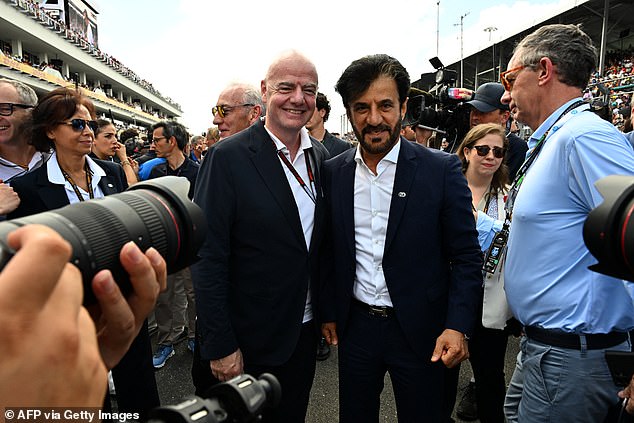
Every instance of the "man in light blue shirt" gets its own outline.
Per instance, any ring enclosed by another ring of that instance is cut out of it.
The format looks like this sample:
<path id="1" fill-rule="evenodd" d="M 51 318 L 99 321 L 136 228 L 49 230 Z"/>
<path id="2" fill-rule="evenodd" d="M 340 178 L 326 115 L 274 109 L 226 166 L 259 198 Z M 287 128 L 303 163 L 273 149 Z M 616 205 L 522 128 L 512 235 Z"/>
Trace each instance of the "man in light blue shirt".
<path id="1" fill-rule="evenodd" d="M 617 402 L 618 388 L 611 379 L 604 357 L 604 350 L 631 350 L 629 331 L 634 329 L 634 302 L 623 281 L 587 270 L 596 261 L 584 244 L 582 234 L 583 224 L 589 212 L 603 201 L 594 184 L 597 180 L 612 174 L 634 175 L 634 151 L 628 141 L 609 123 L 598 118 L 580 98 L 597 61 L 597 54 L 591 40 L 576 25 L 545 25 L 525 38 L 516 48 L 506 71 L 500 76 L 506 89 L 501 101 L 508 103 L 514 116 L 535 131 L 529 142 L 529 160 L 518 173 L 526 175 L 510 192 L 507 207 L 512 215 L 505 270 L 505 286 L 509 304 L 516 318 L 524 325 L 526 337 L 522 344 L 521 375 L 525 384 L 517 412 L 521 422 L 602 422 L 609 407 Z M 484 226 L 487 217 L 478 215 L 479 224 Z"/>

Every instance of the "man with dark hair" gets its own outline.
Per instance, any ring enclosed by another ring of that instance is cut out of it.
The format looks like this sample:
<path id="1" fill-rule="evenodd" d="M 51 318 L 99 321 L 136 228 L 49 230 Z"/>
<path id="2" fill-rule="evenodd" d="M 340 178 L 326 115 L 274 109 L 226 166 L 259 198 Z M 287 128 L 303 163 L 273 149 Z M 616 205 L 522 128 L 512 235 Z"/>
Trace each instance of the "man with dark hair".
<path id="1" fill-rule="evenodd" d="M 158 298 L 155 310 L 155 317 L 158 329 L 157 336 L 158 348 L 153 358 L 153 364 L 155 368 L 162 368 L 168 359 L 174 355 L 173 345 L 184 335 L 185 318 L 187 314 L 187 326 L 188 348 L 193 352 L 195 341 L 195 327 L 196 313 L 193 289 L 189 268 L 167 276 L 167 290 L 161 293 Z M 183 153 L 189 141 L 189 135 L 183 125 L 169 121 L 161 121 L 152 126 L 153 135 L 152 140 L 156 151 L 157 157 L 166 159 L 164 163 L 159 163 L 152 168 L 149 179 L 170 175 L 187 178 L 190 184 L 188 197 L 193 198 L 199 166 Z"/>
<path id="2" fill-rule="evenodd" d="M 502 98 L 518 121 L 527 125 L 534 131 L 528 142 L 530 154 L 509 192 L 504 230 L 510 230 L 505 265 L 505 290 L 511 311 L 523 326 L 526 336 L 521 343 L 521 360 L 516 371 L 523 382 L 523 391 L 517 407 L 519 422 L 603 422 L 610 406 L 616 404 L 618 388 L 610 376 L 605 357 L 605 350 L 630 351 L 632 343 L 629 333 L 634 329 L 634 302 L 626 282 L 588 270 L 596 261 L 585 245 L 582 235 L 584 223 L 590 211 L 604 201 L 594 184 L 600 179 L 613 174 L 634 175 L 634 152 L 631 145 L 615 127 L 589 111 L 590 105 L 582 100 L 582 92 L 597 64 L 597 52 L 591 39 L 576 25 L 555 24 L 543 26 L 525 38 L 516 46 L 506 71 L 500 75 L 505 91 Z M 486 214 L 480 213 L 477 219 L 491 220 Z"/>
<path id="3" fill-rule="evenodd" d="M 316 107 L 313 115 L 306 125 L 306 127 L 312 137 L 322 142 L 330 154 L 330 157 L 334 157 L 346 150 L 352 148 L 351 144 L 336 137 L 326 130 L 324 126 L 328 119 L 331 109 L 330 104 L 327 98 L 324 94 L 319 92 L 316 98 Z"/>
<path id="4" fill-rule="evenodd" d="M 491 82 L 481 85 L 476 91 L 473 100 L 466 103 L 471 106 L 470 117 L 470 128 L 483 123 L 497 123 L 506 128 L 507 128 L 507 137 L 509 141 L 509 148 L 506 154 L 505 164 L 509 167 L 509 178 L 512 182 L 517 172 L 524 161 L 528 148 L 527 143 L 516 135 L 510 132 L 510 128 L 507 124 L 510 117 L 509 105 L 501 103 L 501 98 L 504 93 L 504 87 L 499 82 Z"/>
<path id="5" fill-rule="evenodd" d="M 317 72 L 314 64 L 298 52 L 292 51 L 284 54 L 272 63 L 261 85 L 262 98 L 267 108 L 266 121 L 258 120 L 245 130 L 221 141 L 212 148 L 202 164 L 195 201 L 205 212 L 209 228 L 205 242 L 199 252 L 200 261 L 192 267 L 198 306 L 197 332 L 200 348 L 196 348 L 192 374 L 197 394 L 202 394 L 213 384 L 247 373 L 257 376 L 264 372 L 272 373 L 279 379 L 282 389 L 281 401 L 278 407 L 265 411 L 264 422 L 304 422 L 316 365 L 319 276 L 318 252 L 322 233 L 323 203 L 320 187 L 320 164 L 329 154 L 319 142 L 310 139 L 305 125 L 313 114 L 318 86 Z"/>
<path id="6" fill-rule="evenodd" d="M 386 55 L 373 55 L 356 60 L 345 70 L 336 85 L 360 146 L 324 163 L 324 189 L 327 205 L 326 216 L 331 225 L 326 232 L 323 263 L 322 333 L 330 344 L 339 344 L 339 386 L 340 422 L 373 422 L 379 420 L 379 399 L 386 371 L 390 373 L 396 401 L 399 421 L 441 421 L 445 415 L 444 404 L 445 367 L 454 367 L 468 356 L 466 337 L 473 328 L 481 283 L 481 255 L 471 207 L 471 197 L 458 157 L 406 141 L 400 137 L 401 122 L 405 112 L 410 81 L 407 71 L 396 59 Z"/>

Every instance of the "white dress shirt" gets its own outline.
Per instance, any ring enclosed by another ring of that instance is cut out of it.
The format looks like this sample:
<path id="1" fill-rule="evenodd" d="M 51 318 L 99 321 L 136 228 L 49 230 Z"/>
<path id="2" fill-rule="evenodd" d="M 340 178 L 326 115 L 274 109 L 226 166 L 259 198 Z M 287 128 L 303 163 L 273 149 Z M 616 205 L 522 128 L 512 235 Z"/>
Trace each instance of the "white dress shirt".
<path id="1" fill-rule="evenodd" d="M 354 213 L 355 231 L 356 273 L 353 294 L 355 298 L 370 305 L 387 306 L 392 306 L 392 302 L 389 294 L 384 275 L 382 265 L 390 208 L 400 146 L 400 139 L 388 153 L 376 166 L 376 175 L 369 169 L 363 160 L 359 145 L 355 155 L 356 166 L 354 188 Z"/>
<path id="2" fill-rule="evenodd" d="M 304 190 L 296 178 L 279 156 L 278 159 L 287 179 L 295 200 L 298 210 L 306 244 L 307 250 L 310 248 L 314 223 L 315 205 L 313 201 Z M 274 142 L 277 150 L 282 152 L 293 166 L 304 182 L 316 197 L 316 187 L 310 182 L 306 165 L 305 150 L 313 147 L 307 130 L 303 127 L 300 131 L 300 146 L 294 160 L 291 160 L 288 148 L 265 126 L 265 128 Z M 303 323 L 307 322 L 313 319 L 311 291 L 309 286 L 303 319 Z M 312 167 L 316 164 L 311 163 Z"/>
<path id="3" fill-rule="evenodd" d="M 51 183 L 55 184 L 64 185 L 65 190 L 70 204 L 78 203 L 80 201 L 71 184 L 64 178 L 55 153 L 54 151 L 49 160 L 46 162 L 48 179 Z M 105 171 L 88 156 L 85 157 L 92 172 L 92 188 L 94 198 L 101 198 L 105 196 L 98 184 L 101 178 L 106 175 Z M 90 199 L 89 193 L 82 188 L 78 186 L 78 189 L 84 200 Z"/>

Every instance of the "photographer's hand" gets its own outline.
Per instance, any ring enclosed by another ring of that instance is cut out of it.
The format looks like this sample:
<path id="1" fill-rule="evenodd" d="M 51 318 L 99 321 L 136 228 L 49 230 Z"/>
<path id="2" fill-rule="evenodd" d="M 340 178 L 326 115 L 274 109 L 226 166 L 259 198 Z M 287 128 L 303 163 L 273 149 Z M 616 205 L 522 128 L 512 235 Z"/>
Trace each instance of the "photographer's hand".
<path id="1" fill-rule="evenodd" d="M 449 329 L 445 329 L 441 335 L 437 339 L 435 348 L 431 360 L 432 362 L 436 362 L 441 359 L 447 368 L 452 368 L 469 357 L 468 346 L 464 334 L 455 330 Z"/>
<path id="2" fill-rule="evenodd" d="M 99 353 L 94 325 L 82 303 L 83 297 L 82 277 L 77 268 L 67 262 L 71 255 L 71 246 L 51 229 L 40 225 L 28 225 L 11 232 L 7 238 L 8 245 L 18 251 L 0 273 L 0 357 L 0 408 L 11 406 L 30 407 L 101 407 L 107 385 L 106 370 Z"/>
<path id="3" fill-rule="evenodd" d="M 243 357 L 240 348 L 233 353 L 226 357 L 216 360 L 211 360 L 210 365 L 212 373 L 219 381 L 224 382 L 242 374 L 243 372 Z"/>
<path id="4" fill-rule="evenodd" d="M 148 249 L 145 256 L 133 242 L 128 242 L 121 250 L 120 259 L 123 266 L 129 274 L 133 291 L 127 299 L 123 297 L 109 270 L 104 270 L 98 273 L 93 279 L 92 287 L 100 306 L 90 307 L 91 314 L 96 323 L 100 350 L 106 366 L 110 369 L 118 363 L 125 353 L 138 333 L 145 319 L 154 307 L 159 292 L 166 288 L 166 263 L 159 253 L 153 248 Z"/>

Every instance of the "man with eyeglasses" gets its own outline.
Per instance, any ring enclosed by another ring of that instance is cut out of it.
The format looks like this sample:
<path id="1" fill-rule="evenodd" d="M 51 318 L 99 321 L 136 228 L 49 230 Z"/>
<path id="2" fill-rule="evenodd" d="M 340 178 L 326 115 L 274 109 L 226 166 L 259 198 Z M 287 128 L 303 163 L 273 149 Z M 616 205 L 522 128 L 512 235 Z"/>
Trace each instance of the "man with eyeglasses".
<path id="1" fill-rule="evenodd" d="M 509 106 L 512 114 L 534 131 L 529 140 L 529 156 L 520 169 L 508 196 L 504 229 L 510 229 L 505 267 L 505 290 L 511 311 L 523 326 L 525 335 L 521 342 L 521 355 L 508 392 L 505 412 L 510 421 L 533 422 L 599 422 L 604 420 L 609 407 L 617 403 L 619 389 L 612 380 L 604 354 L 606 350 L 630 351 L 632 345 L 629 333 L 634 329 L 634 301 L 624 281 L 588 270 L 596 261 L 586 247 L 582 238 L 583 226 L 589 212 L 604 200 L 594 185 L 597 180 L 612 174 L 634 175 L 634 150 L 622 134 L 612 125 L 588 110 L 590 106 L 582 100 L 582 94 L 597 63 L 597 51 L 591 39 L 576 25 L 555 24 L 543 26 L 522 40 L 516 47 L 507 69 L 501 76 L 505 91 L 501 101 Z M 490 218 L 480 213 L 477 220 Z"/>
<path id="2" fill-rule="evenodd" d="M 33 146 L 29 144 L 23 127 L 30 115 L 30 110 L 34 107 L 38 100 L 36 93 L 29 86 L 17 81 L 6 79 L 0 79 L 0 215 L 3 216 L 17 208 L 20 200 L 17 195 L 9 185 L 12 178 L 21 175 L 38 167 L 45 161 L 48 155 L 44 153 L 36 152 Z"/>
<path id="3" fill-rule="evenodd" d="M 210 149 L 200 169 L 194 200 L 204 210 L 209 228 L 205 242 L 199 252 L 200 261 L 192 267 L 197 306 L 197 338 L 199 347 L 195 348 L 192 374 L 197 394 L 203 394 L 212 385 L 245 373 L 257 376 L 266 371 L 277 377 L 282 387 L 281 402 L 277 408 L 265 411 L 264 422 L 304 423 L 314 374 L 318 336 L 317 320 L 318 276 L 319 264 L 317 255 L 322 231 L 323 201 L 320 185 L 320 165 L 328 156 L 327 150 L 317 140 L 311 140 L 305 125 L 313 114 L 318 86 L 317 72 L 314 64 L 298 52 L 292 51 L 282 55 L 271 64 L 261 85 L 262 98 L 267 107 L 266 120 L 258 120 L 245 130 L 219 142 Z M 219 105 L 249 102 L 247 98 L 220 96 Z M 214 121 L 224 131 L 224 122 L 219 119 Z M 234 108 L 231 113 L 242 112 Z"/>
<path id="4" fill-rule="evenodd" d="M 175 354 L 174 345 L 186 335 L 188 339 L 188 349 L 193 353 L 195 346 L 195 326 L 196 316 L 195 301 L 189 267 L 173 274 L 168 275 L 167 282 L 167 289 L 158 296 L 155 309 L 155 317 L 157 325 L 157 349 L 153 357 L 153 366 L 158 369 L 163 367 L 169 359 Z M 190 159 L 184 151 L 189 141 L 189 136 L 185 127 L 178 123 L 170 121 L 160 121 L 152 126 L 152 140 L 158 158 L 166 159 L 152 167 L 148 180 L 165 176 L 175 176 L 186 178 L 189 182 L 188 198 L 193 198 L 199 168 L 199 164 Z M 183 329 L 186 322 L 188 330 Z"/>
<path id="5" fill-rule="evenodd" d="M 215 107 L 211 108 L 214 118 L 212 123 L 218 127 L 220 134 L 220 140 L 224 139 L 245 129 L 257 121 L 262 114 L 263 108 L 262 100 L 260 92 L 254 87 L 248 84 L 240 83 L 232 83 L 225 88 L 221 93 Z"/>

